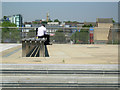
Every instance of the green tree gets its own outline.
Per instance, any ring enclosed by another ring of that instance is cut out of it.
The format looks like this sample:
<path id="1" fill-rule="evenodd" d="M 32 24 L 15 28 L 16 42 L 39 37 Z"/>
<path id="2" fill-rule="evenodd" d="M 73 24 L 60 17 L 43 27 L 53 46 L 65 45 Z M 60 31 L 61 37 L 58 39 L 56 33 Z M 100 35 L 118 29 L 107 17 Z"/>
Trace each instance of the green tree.
<path id="1" fill-rule="evenodd" d="M 71 23 L 71 21 L 65 21 L 65 23 Z"/>
<path id="2" fill-rule="evenodd" d="M 53 22 L 50 18 L 48 21 L 49 22 Z"/>
<path id="3" fill-rule="evenodd" d="M 115 20 L 112 20 L 113 23 L 115 23 Z"/>
<path id="4" fill-rule="evenodd" d="M 93 27 L 93 25 L 91 24 L 89 25 L 84 25 L 81 27 Z"/>
<path id="5" fill-rule="evenodd" d="M 7 16 L 4 16 L 3 19 L 7 19 Z"/>
<path id="6" fill-rule="evenodd" d="M 8 21 L 4 21 L 2 24 L 2 27 L 16 27 L 17 25 Z"/>
<path id="7" fill-rule="evenodd" d="M 93 27 L 92 23 L 91 25 L 90 23 L 89 27 Z"/>
<path id="8" fill-rule="evenodd" d="M 38 22 L 33 22 L 33 24 L 38 24 Z"/>
<path id="9" fill-rule="evenodd" d="M 65 21 L 65 23 L 80 23 L 77 21 Z"/>
<path id="10" fill-rule="evenodd" d="M 2 23 L 0 23 L 0 28 L 2 25 Z"/>
<path id="11" fill-rule="evenodd" d="M 16 24 L 9 22 L 9 21 L 5 21 L 2 23 L 2 27 L 6 27 L 2 29 L 2 42 L 6 42 L 7 41 L 7 42 L 16 42 L 20 40 L 20 30 L 19 30 L 15 28 L 12 29 L 12 28 L 9 28 L 9 27 L 16 27 Z M 8 27 L 8 28 L 7 28 Z"/>
<path id="12" fill-rule="evenodd" d="M 47 21 L 42 21 L 42 24 L 47 24 Z"/>
<path id="13" fill-rule="evenodd" d="M 73 21 L 73 23 L 80 23 L 77 21 Z"/>
<path id="14" fill-rule="evenodd" d="M 55 19 L 54 22 L 61 22 L 57 19 Z"/>

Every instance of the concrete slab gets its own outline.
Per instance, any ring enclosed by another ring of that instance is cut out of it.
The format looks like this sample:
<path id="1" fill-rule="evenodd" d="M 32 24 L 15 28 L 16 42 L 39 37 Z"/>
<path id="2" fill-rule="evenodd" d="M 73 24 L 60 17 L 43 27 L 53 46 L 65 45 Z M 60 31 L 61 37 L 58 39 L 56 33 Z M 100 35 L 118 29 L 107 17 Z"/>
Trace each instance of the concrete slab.
<path id="1" fill-rule="evenodd" d="M 118 64 L 118 45 L 79 45 L 81 44 L 77 45 L 63 44 L 55 44 L 47 46 L 49 54 L 50 57 L 22 57 L 22 49 L 21 49 L 16 52 L 12 54 L 7 56 L 6 54 L 10 54 L 10 53 L 15 51 L 13 50 L 16 50 L 22 47 L 23 46 L 19 46 L 8 50 L 3 51 L 2 54 L 2 63 L 5 64 Z M 5 55 L 8 57 L 3 57 L 3 55 Z"/>
<path id="2" fill-rule="evenodd" d="M 2 78 L 2 82 L 5 83 L 30 83 L 28 82 L 33 83 L 118 83 L 118 77 L 114 76 L 106 76 L 100 75 L 102 76 L 96 77 L 91 75 L 90 77 L 90 75 L 84 76 L 68 75 L 70 76 L 66 75 L 68 76 L 60 75 L 54 75 L 54 78 L 53 75 L 46 75 L 44 76 L 3 76 Z"/>
<path id="3" fill-rule="evenodd" d="M 118 70 L 118 65 L 117 64 L 0 64 L 0 67 L 2 65 L 2 69 L 11 70 L 22 70 L 20 69 L 25 70 Z"/>
<path id="4" fill-rule="evenodd" d="M 22 44 L 9 44 L 5 43 L 7 44 L 0 43 L 0 52 L 1 52 L 8 49 L 21 45 Z"/>
<path id="5" fill-rule="evenodd" d="M 22 57 L 22 47 L 21 45 L 16 47 L 5 50 L 1 52 L 3 54 L 0 54 L 2 58 L 2 62 L 0 65 L 1 67 L 2 65 L 2 69 L 11 70 L 26 70 L 25 72 L 28 70 L 94 70 L 118 70 L 118 46 L 116 45 L 80 45 L 58 44 L 54 44 L 56 45 L 47 46 L 50 57 Z M 83 74 L 53 74 L 55 75 L 47 74 L 21 74 L 12 74 L 8 73 L 7 75 L 3 74 L 3 77 L 1 74 L 0 76 L 2 79 L 3 87 L 29 87 L 33 86 L 34 87 L 45 87 L 49 86 L 58 87 L 64 87 L 76 85 L 78 87 L 91 86 L 95 87 L 95 85 L 101 87 L 107 87 L 105 86 L 112 87 L 118 87 L 118 75 L 116 74 L 85 74 L 87 75 Z"/>

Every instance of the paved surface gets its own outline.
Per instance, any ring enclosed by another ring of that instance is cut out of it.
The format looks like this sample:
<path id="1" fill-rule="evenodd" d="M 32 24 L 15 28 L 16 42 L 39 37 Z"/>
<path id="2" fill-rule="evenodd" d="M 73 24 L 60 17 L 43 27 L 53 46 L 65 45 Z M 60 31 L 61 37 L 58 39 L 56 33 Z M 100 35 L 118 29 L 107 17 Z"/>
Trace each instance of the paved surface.
<path id="1" fill-rule="evenodd" d="M 116 45 L 70 45 L 64 44 L 66 45 L 61 44 L 63 45 L 57 45 L 47 46 L 50 57 L 22 57 L 22 54 L 21 45 L 16 46 L 10 49 L 5 50 L 1 52 L 2 62 L 0 65 L 2 68 L 0 72 L 4 72 L 0 74 L 0 78 L 2 78 L 2 83 L 1 81 L 0 85 L 2 84 L 3 87 L 78 87 L 104 87 L 108 87 L 117 88 L 118 86 L 118 46 Z"/>
<path id="2" fill-rule="evenodd" d="M 57 65 L 55 64 L 50 65 L 46 64 L 29 65 L 21 64 L 23 65 L 18 64 L 20 65 L 13 64 L 15 65 L 10 64 L 8 65 L 3 64 L 2 74 L 0 70 L 0 77 L 2 77 L 2 81 L 0 84 L 2 83 L 3 87 L 112 87 L 117 88 L 118 86 L 118 73 L 119 73 L 117 69 L 117 65 L 80 65 L 74 65 L 68 64 L 70 65 L 64 64 L 65 65 L 61 64 Z M 109 67 L 111 68 L 106 68 Z"/>
<path id="3" fill-rule="evenodd" d="M 52 71 L 52 74 L 50 70 L 46 71 L 49 73 L 44 73 L 45 74 L 41 73 L 45 70 L 41 70 L 40 69 L 38 74 L 37 72 L 39 71 L 34 70 L 31 71 L 27 70 L 14 70 L 8 69 L 10 70 L 5 69 L 7 70 L 3 70 L 2 76 L 0 73 L 0 77 L 2 77 L 2 82 L 0 84 L 2 83 L 3 87 L 118 87 L 118 74 L 116 73 L 109 73 L 107 72 L 111 72 L 109 71 L 106 72 L 108 73 L 104 73 L 104 71 L 101 73 L 93 73 L 97 71 L 95 70 L 91 70 L 91 74 L 90 71 L 86 70 L 83 72 L 90 72 L 88 73 L 90 74 L 86 73 L 83 74 L 82 72 L 84 71 L 76 71 L 80 73 L 77 73 L 74 71 L 69 70 L 65 72 L 65 70 L 63 75 L 62 71 L 64 70 L 59 70 L 59 73 L 56 73 L 56 71 Z M 101 71 L 102 70 L 98 70 L 98 72 L 102 72 Z M 20 72 L 18 73 L 17 73 L 15 72 Z M 70 73 L 65 73 L 68 72 Z M 23 73 L 19 73 L 21 72 Z M 11 72 L 13 73 L 10 73 Z M 33 72 L 35 73 L 32 73 Z"/>
<path id="4" fill-rule="evenodd" d="M 36 76 L 38 77 L 34 76 L 3 76 L 2 80 L 4 80 L 1 82 L 6 83 L 4 82 L 10 83 L 14 83 L 12 82 L 16 83 L 20 82 L 21 83 L 118 83 L 118 77 L 112 76 L 108 75 L 110 76 L 98 75 L 99 76 L 91 75 L 82 76 L 78 75 L 46 75 L 42 76 Z"/>
<path id="5" fill-rule="evenodd" d="M 118 70 L 118 66 L 119 68 L 118 64 L 1 64 L 0 66 L 2 66 L 2 69 L 13 70 L 22 70 L 20 69 L 25 70 Z"/>
<path id="6" fill-rule="evenodd" d="M 22 44 L 4 44 L 0 43 L 0 52 L 1 52 L 8 49 L 21 45 Z"/>
<path id="7" fill-rule="evenodd" d="M 22 52 L 21 45 L 18 46 L 10 49 L 4 50 L 2 53 L 2 63 L 5 64 L 118 64 L 118 45 L 78 45 L 62 44 L 53 44 L 55 45 L 51 45 L 47 46 L 49 54 L 50 57 L 22 57 Z"/>

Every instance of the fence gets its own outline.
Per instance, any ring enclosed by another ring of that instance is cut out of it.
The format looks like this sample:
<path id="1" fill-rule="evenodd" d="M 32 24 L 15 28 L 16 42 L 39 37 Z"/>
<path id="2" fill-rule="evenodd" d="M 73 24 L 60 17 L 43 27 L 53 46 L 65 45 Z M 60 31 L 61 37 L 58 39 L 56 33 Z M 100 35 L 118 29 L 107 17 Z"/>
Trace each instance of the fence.
<path id="1" fill-rule="evenodd" d="M 119 43 L 120 29 L 118 28 L 100 28 L 96 27 L 91 30 L 90 28 L 76 27 L 71 27 L 67 28 L 63 27 L 48 27 L 47 29 L 47 33 L 50 34 L 50 40 L 54 45 L 54 43 L 57 44 L 66 44 L 70 43 L 79 44 L 92 44 L 90 43 L 95 44 L 117 44 Z M 23 38 L 36 38 L 36 28 L 38 27 L 18 27 L 20 28 L 16 27 L 1 27 L 0 30 L 2 35 L 1 38 L 1 42 L 4 43 L 21 43 Z"/>

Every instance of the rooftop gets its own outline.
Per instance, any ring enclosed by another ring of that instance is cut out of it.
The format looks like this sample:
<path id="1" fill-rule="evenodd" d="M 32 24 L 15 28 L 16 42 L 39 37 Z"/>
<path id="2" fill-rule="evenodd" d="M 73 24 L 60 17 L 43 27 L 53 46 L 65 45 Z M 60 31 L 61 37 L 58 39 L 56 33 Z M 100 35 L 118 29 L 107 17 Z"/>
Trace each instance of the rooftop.
<path id="1" fill-rule="evenodd" d="M 113 23 L 113 20 L 112 22 L 113 18 L 97 18 L 96 22 L 101 23 Z"/>
<path id="2" fill-rule="evenodd" d="M 47 46 L 48 52 L 50 57 L 22 57 L 22 47 L 23 46 L 19 45 L 16 47 L 11 48 L 1 52 L 3 54 L 1 54 L 3 58 L 2 59 L 2 64 L 8 64 L 12 63 L 13 64 L 118 64 L 118 45 L 82 45 L 78 44 L 80 45 L 62 44 L 52 44 L 54 45 Z M 5 47 L 5 44 L 2 45 Z"/>

